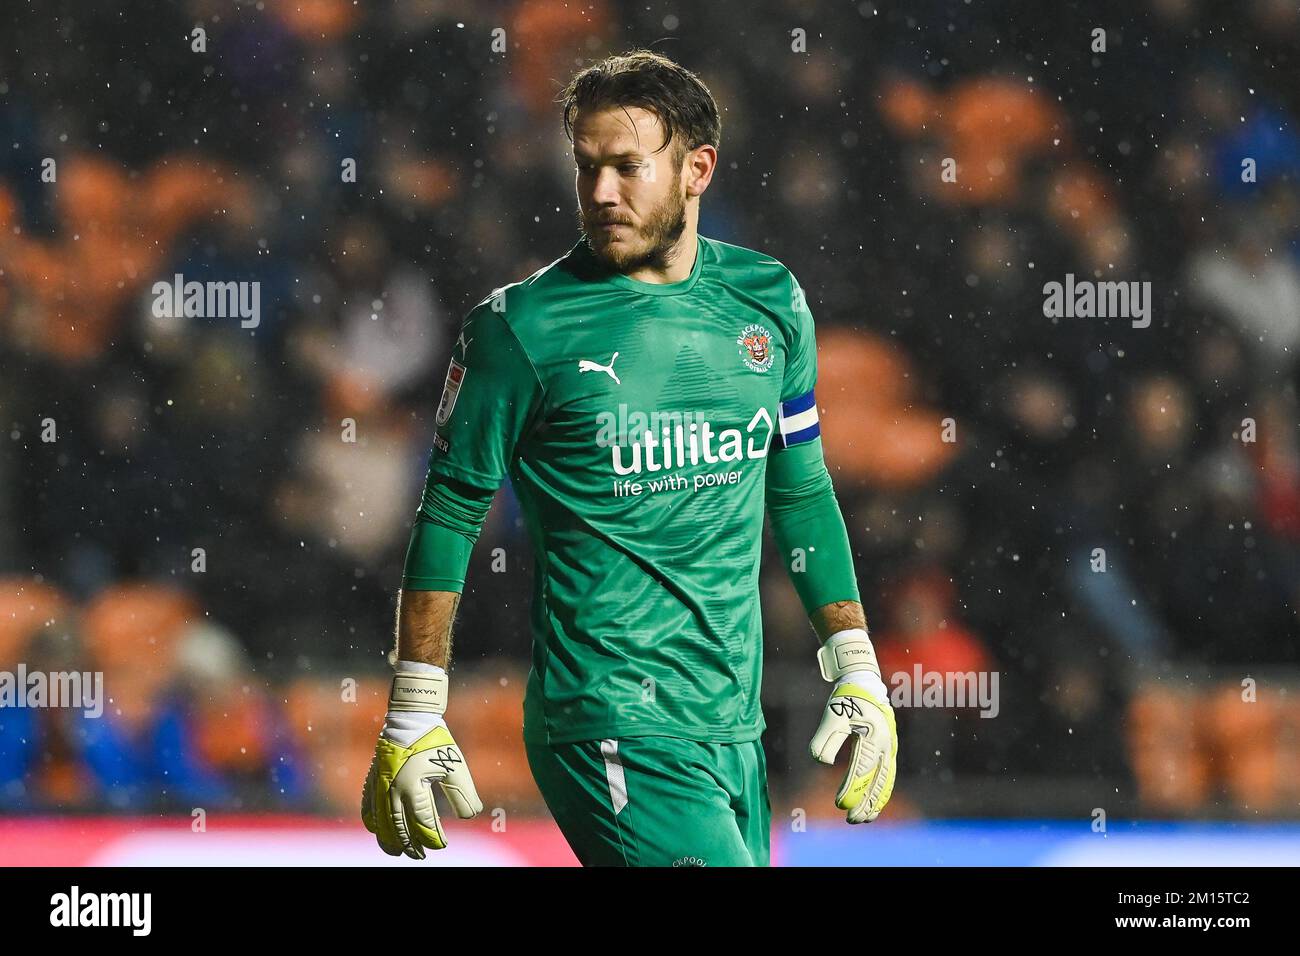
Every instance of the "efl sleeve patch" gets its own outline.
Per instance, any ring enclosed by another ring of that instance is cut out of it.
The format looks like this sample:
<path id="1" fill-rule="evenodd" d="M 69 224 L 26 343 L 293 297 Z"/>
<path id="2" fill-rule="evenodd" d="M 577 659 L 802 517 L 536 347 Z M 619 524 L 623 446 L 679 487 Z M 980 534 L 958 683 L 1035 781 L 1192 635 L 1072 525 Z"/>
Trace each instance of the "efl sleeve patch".
<path id="1" fill-rule="evenodd" d="M 818 413 L 813 389 L 802 395 L 779 404 L 779 433 L 782 448 L 810 441 L 818 437 L 820 433 Z"/>
<path id="2" fill-rule="evenodd" d="M 445 425 L 450 418 L 460 392 L 461 387 L 467 368 L 453 358 L 450 362 L 435 420 L 439 427 Z"/>

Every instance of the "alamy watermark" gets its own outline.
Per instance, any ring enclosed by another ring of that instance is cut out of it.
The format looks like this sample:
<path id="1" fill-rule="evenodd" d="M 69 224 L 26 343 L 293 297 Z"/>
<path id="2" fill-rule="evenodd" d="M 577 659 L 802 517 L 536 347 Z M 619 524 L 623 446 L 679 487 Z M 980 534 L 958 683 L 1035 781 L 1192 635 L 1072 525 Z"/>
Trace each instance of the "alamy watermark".
<path id="1" fill-rule="evenodd" d="M 201 282 L 197 281 L 186 282 L 182 274 L 176 273 L 171 282 L 161 281 L 154 283 L 151 290 L 154 297 L 152 311 L 155 318 L 178 318 L 187 317 L 210 318 L 241 318 L 241 328 L 256 328 L 260 323 L 260 281 Z"/>
<path id="2" fill-rule="evenodd" d="M 596 417 L 598 428 L 595 444 L 599 447 L 628 446 L 664 434 L 676 434 L 678 430 L 694 435 L 702 433 L 708 422 L 707 412 L 699 411 L 645 411 L 632 408 L 627 403 L 618 403 L 617 412 L 607 410 L 599 412 Z"/>
<path id="3" fill-rule="evenodd" d="M 1152 294 L 1150 281 L 1110 281 L 1096 282 L 1086 279 L 1076 280 L 1072 273 L 1067 273 L 1064 284 L 1053 280 L 1043 285 L 1044 300 L 1043 315 L 1049 318 L 1129 318 L 1133 328 L 1148 328 L 1151 323 Z"/>
<path id="4" fill-rule="evenodd" d="M 995 718 L 1000 711 L 999 689 L 1000 675 L 998 671 L 978 671 L 954 672 L 926 671 L 919 662 L 909 671 L 900 670 L 889 675 L 890 703 L 894 709 L 905 707 L 954 709 L 959 708 L 979 708 L 981 718 Z"/>
<path id="5" fill-rule="evenodd" d="M 95 928 L 112 927 L 129 928 L 136 937 L 147 936 L 151 933 L 152 894 L 148 892 L 82 892 L 78 885 L 73 885 L 68 892 L 55 893 L 50 899 L 51 910 L 49 920 L 51 927 L 66 928 L 90 927 Z"/>
<path id="6" fill-rule="evenodd" d="M 87 718 L 100 718 L 104 709 L 103 672 L 29 671 L 24 663 L 18 663 L 16 671 L 0 671 L 0 709 L 49 708 L 81 709 Z"/>

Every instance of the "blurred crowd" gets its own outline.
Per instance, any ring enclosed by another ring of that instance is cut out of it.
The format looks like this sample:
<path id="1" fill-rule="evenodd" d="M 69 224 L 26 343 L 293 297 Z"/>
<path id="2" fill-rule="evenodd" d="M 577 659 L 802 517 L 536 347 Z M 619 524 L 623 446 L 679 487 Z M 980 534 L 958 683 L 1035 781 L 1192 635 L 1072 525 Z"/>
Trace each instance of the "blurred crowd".
<path id="1" fill-rule="evenodd" d="M 449 344 L 471 304 L 561 256 L 577 238 L 570 158 L 553 98 L 575 69 L 606 53 L 647 44 L 699 72 L 724 110 L 720 168 L 702 206 L 701 233 L 775 255 L 800 279 L 817 322 L 824 445 L 856 555 L 864 605 L 886 669 L 998 670 L 1000 715 L 901 713 L 900 812 L 926 812 L 908 790 L 1002 777 L 1094 780 L 1151 813 L 1295 812 L 1300 710 L 1279 696 L 1300 660 L 1300 456 L 1296 350 L 1300 342 L 1300 87 L 1293 82 L 1300 13 L 1294 2 L 1166 0 L 1056 5 L 939 3 L 922 13 L 875 3 L 710 4 L 689 12 L 616 0 L 261 4 L 127 1 L 99 11 L 67 4 L 5 11 L 15 39 L 0 50 L 0 668 L 102 670 L 110 702 L 103 717 L 0 708 L 0 808 L 149 810 L 212 807 L 351 809 L 382 714 L 396 589 L 422 484 Z M 456 628 L 456 729 L 478 775 L 536 805 L 518 742 L 531 566 L 523 527 L 507 482 L 476 548 Z M 1043 285 L 1067 277 L 1152 283 L 1152 322 L 1044 316 Z M 184 280 L 260 283 L 261 321 L 158 316 L 152 285 Z M 813 670 L 814 636 L 770 546 L 763 586 L 768 661 Z M 810 767 L 802 748 L 821 700 L 810 696 L 805 712 L 769 714 L 773 786 L 792 800 L 843 772 Z"/>

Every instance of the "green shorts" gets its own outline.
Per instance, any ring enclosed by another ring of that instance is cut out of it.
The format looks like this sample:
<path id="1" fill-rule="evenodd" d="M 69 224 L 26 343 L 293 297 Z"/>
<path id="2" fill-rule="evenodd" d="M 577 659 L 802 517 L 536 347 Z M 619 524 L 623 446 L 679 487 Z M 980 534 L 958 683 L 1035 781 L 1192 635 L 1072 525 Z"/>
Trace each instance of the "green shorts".
<path id="1" fill-rule="evenodd" d="M 765 759 L 761 741 L 716 745 L 660 735 L 549 745 L 526 745 L 527 756 L 540 793 L 570 846 L 583 866 L 768 866 L 770 862 L 770 810 Z"/>

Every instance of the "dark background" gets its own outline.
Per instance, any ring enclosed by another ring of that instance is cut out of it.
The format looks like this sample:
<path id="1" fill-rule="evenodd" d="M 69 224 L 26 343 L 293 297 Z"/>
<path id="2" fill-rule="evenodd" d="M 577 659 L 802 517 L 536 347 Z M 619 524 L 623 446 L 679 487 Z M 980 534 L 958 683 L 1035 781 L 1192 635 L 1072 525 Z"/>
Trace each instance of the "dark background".
<path id="1" fill-rule="evenodd" d="M 1300 463 L 1295 392 L 1300 325 L 1297 205 L 1300 9 L 1288 2 L 957 3 L 585 3 L 23 4 L 0 6 L 0 663 L 102 670 L 115 705 L 96 723 L 60 713 L 0 712 L 0 806 L 13 810 L 164 810 L 204 805 L 351 812 L 382 712 L 395 598 L 451 341 L 470 305 L 561 256 L 577 238 L 571 162 L 554 98 L 572 73 L 605 54 L 648 45 L 699 73 L 724 109 L 720 167 L 702 204 L 701 233 L 775 255 L 801 280 L 818 326 L 826 451 L 854 548 L 864 604 L 885 668 L 998 671 L 1001 713 L 900 710 L 900 778 L 891 814 L 952 816 L 1085 813 L 1099 801 L 1151 816 L 1295 816 L 1300 802 L 1300 704 L 1295 702 L 1300 564 Z M 537 811 L 518 741 L 531 570 L 526 539 L 507 483 L 476 549 L 457 625 L 452 719 L 480 782 Z M 768 738 L 775 804 L 828 808 L 837 778 L 803 753 L 824 698 L 806 618 L 770 546 L 765 571 Z M 262 321 L 154 317 L 150 287 L 178 272 L 188 280 L 260 281 Z M 1152 322 L 1043 316 L 1043 285 L 1066 277 L 1152 283 Z M 957 183 L 940 180 L 943 158 L 957 160 Z M 206 29 L 206 51 L 191 49 L 194 25 Z M 1256 182 L 1242 182 L 1242 159 L 1256 160 Z M 340 439 L 343 419 L 356 421 L 357 442 Z"/>

